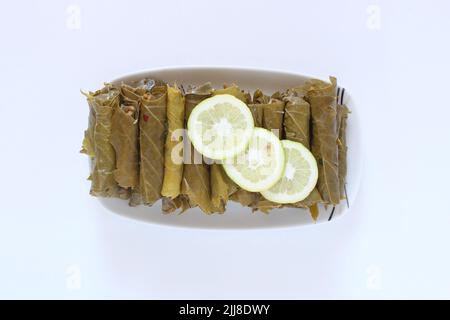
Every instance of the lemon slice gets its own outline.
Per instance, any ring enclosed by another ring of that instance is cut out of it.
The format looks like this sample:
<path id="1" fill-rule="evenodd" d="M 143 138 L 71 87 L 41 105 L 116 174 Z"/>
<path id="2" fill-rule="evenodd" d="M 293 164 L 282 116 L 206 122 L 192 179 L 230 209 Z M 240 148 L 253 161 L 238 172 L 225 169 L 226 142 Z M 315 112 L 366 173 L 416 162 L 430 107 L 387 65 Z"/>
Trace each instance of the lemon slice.
<path id="1" fill-rule="evenodd" d="M 300 143 L 287 140 L 282 140 L 282 144 L 285 152 L 285 169 L 282 178 L 273 186 L 269 189 L 261 192 L 264 197 L 269 200 L 278 203 L 294 203 L 303 200 L 309 195 L 316 185 L 318 177 L 318 172 L 317 163 L 314 157 L 309 150 Z"/>
<path id="2" fill-rule="evenodd" d="M 230 178 L 243 189 L 254 192 L 265 190 L 273 186 L 282 176 L 285 162 L 284 151 L 281 142 L 276 135 L 268 130 L 261 128 L 254 128 L 253 133 L 247 148 L 243 153 L 232 159 L 226 160 L 223 164 L 225 171 Z"/>
<path id="3" fill-rule="evenodd" d="M 197 105 L 193 110 L 188 120 L 188 135 L 192 143 L 198 152 L 209 158 L 221 160 L 233 157 L 244 151 L 248 144 L 252 135 L 254 124 L 253 118 L 251 112 L 245 103 L 233 96 L 228 94 L 222 94 L 204 100 Z"/>

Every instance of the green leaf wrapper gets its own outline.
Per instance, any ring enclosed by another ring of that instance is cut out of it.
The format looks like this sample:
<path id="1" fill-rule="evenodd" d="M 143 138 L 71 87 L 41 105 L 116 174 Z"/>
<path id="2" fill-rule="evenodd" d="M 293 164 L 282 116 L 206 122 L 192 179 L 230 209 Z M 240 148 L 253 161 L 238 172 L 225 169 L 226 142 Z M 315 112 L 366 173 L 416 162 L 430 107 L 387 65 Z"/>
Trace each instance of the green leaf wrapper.
<path id="1" fill-rule="evenodd" d="M 248 98 L 249 100 L 249 94 L 245 92 L 240 89 L 237 85 L 233 84 L 231 85 L 224 85 L 224 88 L 220 89 L 216 89 L 212 92 L 213 96 L 223 94 L 228 94 L 233 96 L 237 98 L 245 103 L 249 103 Z"/>
<path id="2" fill-rule="evenodd" d="M 94 93 L 90 93 L 86 94 L 82 92 L 87 98 L 89 109 L 88 126 L 87 130 L 85 130 L 84 134 L 84 138 L 82 144 L 82 148 L 80 152 L 85 154 L 93 158 L 95 157 L 95 140 L 94 136 L 95 128 L 96 118 L 93 100 L 91 97 L 97 96 L 101 94 L 107 93 L 108 89 L 106 87 Z"/>
<path id="3" fill-rule="evenodd" d="M 287 96 L 283 99 L 286 101 L 284 121 L 284 130 L 286 139 L 301 143 L 307 148 L 310 149 L 310 128 L 311 112 L 309 103 L 303 99 L 303 95 L 299 96 L 299 93 L 294 91 L 288 91 Z M 311 211 L 311 207 L 323 201 L 316 187 L 306 198 L 299 202 L 289 205 L 293 207 L 309 208 L 313 219 L 316 221 L 317 217 L 317 207 Z"/>
<path id="4" fill-rule="evenodd" d="M 217 163 L 213 163 L 211 166 L 210 176 L 211 188 L 211 200 L 214 207 L 219 208 L 225 207 L 230 196 L 234 194 L 239 188 L 226 174 L 221 164 Z M 245 103 L 249 103 L 249 95 L 241 90 L 240 88 L 235 85 L 226 86 L 222 89 L 214 90 L 213 95 L 225 94 L 229 94 L 239 99 Z M 241 194 L 249 191 L 242 190 Z"/>
<path id="5" fill-rule="evenodd" d="M 252 102 L 251 95 L 247 94 L 245 96 L 245 101 L 248 105 L 253 117 L 255 127 L 263 127 L 263 108 L 264 104 L 269 102 L 270 97 L 264 95 L 260 89 L 255 91 Z M 241 204 L 241 205 L 246 207 L 251 206 L 256 202 L 259 197 L 259 194 L 248 191 L 238 187 L 238 190 L 232 194 L 231 193 L 230 199 Z"/>
<path id="6" fill-rule="evenodd" d="M 338 169 L 339 182 L 340 192 L 340 198 L 345 200 L 346 196 L 345 188 L 347 171 L 347 149 L 348 151 L 346 136 L 347 123 L 348 115 L 350 112 L 346 105 L 337 105 L 337 115 L 339 127 L 338 134 L 338 160 L 339 164 Z"/>
<path id="7" fill-rule="evenodd" d="M 282 140 L 283 134 L 283 127 L 285 107 L 285 103 L 282 99 L 282 95 L 278 92 L 273 94 L 268 103 L 262 104 L 263 112 L 263 128 L 270 130 L 275 134 Z M 273 209 L 282 207 L 282 204 L 276 203 L 265 199 L 262 195 L 258 193 L 256 197 L 256 201 L 253 205 L 253 211 L 259 210 L 264 213 L 269 213 L 269 211 Z M 265 98 L 261 98 L 263 102 Z"/>
<path id="8" fill-rule="evenodd" d="M 286 103 L 285 110 L 284 123 L 284 127 L 285 135 L 286 139 L 301 143 L 307 148 L 310 149 L 310 107 L 309 103 L 305 101 L 302 97 L 294 96 L 287 96 L 285 99 Z"/>
<path id="9" fill-rule="evenodd" d="M 151 95 L 146 94 L 142 97 L 140 107 L 140 119 L 139 123 L 140 131 L 140 191 L 143 203 L 147 205 L 151 205 L 161 198 L 161 193 L 164 171 L 164 148 L 166 133 L 166 86 L 156 86 L 151 89 Z"/>
<path id="10" fill-rule="evenodd" d="M 92 183 L 90 192 L 92 196 L 111 197 L 126 197 L 125 193 L 121 190 L 114 179 L 113 172 L 115 170 L 116 160 L 115 150 L 110 142 L 112 127 L 112 119 L 114 112 L 119 108 L 119 91 L 109 86 L 95 93 L 88 95 L 88 102 L 92 107 L 95 112 L 95 124 L 93 137 L 94 153 L 94 164 L 91 176 Z"/>
<path id="11" fill-rule="evenodd" d="M 190 207 L 199 206 L 202 211 L 207 214 L 210 214 L 214 212 L 220 212 L 224 210 L 223 208 L 215 208 L 211 201 L 210 174 L 210 168 L 202 159 L 202 163 L 194 163 L 203 158 L 194 148 L 192 144 L 188 143 L 185 147 L 185 161 L 183 169 L 183 178 L 181 192 L 184 195 L 189 199 Z M 188 88 L 185 97 L 185 121 L 187 121 L 192 111 L 196 105 L 205 99 L 211 96 L 212 89 L 211 84 L 207 83 L 198 87 Z M 190 152 L 186 152 L 188 147 Z M 189 142 L 187 138 L 185 142 Z"/>
<path id="12" fill-rule="evenodd" d="M 132 83 L 132 85 L 124 84 L 120 85 L 121 92 L 121 96 L 124 101 L 127 101 L 131 104 L 136 104 L 138 107 L 137 117 L 138 119 L 138 132 L 140 127 L 139 122 L 139 115 L 141 102 L 140 102 L 144 94 L 149 94 L 152 87 L 147 84 L 154 84 L 154 80 L 144 79 L 144 80 L 137 82 Z M 129 203 L 130 206 L 135 206 L 143 204 L 140 185 L 140 147 L 139 138 L 140 134 L 138 133 L 137 149 L 138 151 L 138 182 L 136 186 L 131 190 L 131 195 Z"/>
<path id="13" fill-rule="evenodd" d="M 130 100 L 125 97 L 122 97 L 122 104 L 115 112 L 112 118 L 112 125 L 111 144 L 113 145 L 116 155 L 116 168 L 114 172 L 114 177 L 120 187 L 127 188 L 134 188 L 138 186 L 139 182 L 139 152 L 138 148 L 139 128 L 138 120 L 139 110 L 139 106 L 136 101 Z"/>
<path id="14" fill-rule="evenodd" d="M 250 206 L 256 201 L 257 196 L 259 196 L 259 194 L 245 190 L 241 188 L 240 188 L 230 196 L 230 200 L 240 203 L 241 205 L 245 207 Z"/>
<path id="15" fill-rule="evenodd" d="M 180 195 L 173 199 L 167 197 L 163 197 L 162 202 L 162 209 L 163 213 L 168 214 L 172 213 L 180 209 L 180 214 L 185 212 L 186 210 L 190 208 L 190 205 L 189 200 L 186 196 L 182 195 Z"/>
<path id="16" fill-rule="evenodd" d="M 311 107 L 312 127 L 311 150 L 317 161 L 319 174 L 318 181 L 318 189 L 325 203 L 334 205 L 339 203 L 340 199 L 340 193 L 338 169 L 338 147 L 336 142 L 338 137 L 337 124 L 336 95 L 336 78 L 330 78 L 331 83 L 327 83 L 319 80 L 311 80 L 306 85 L 307 93 L 306 97 Z"/>
<path id="17" fill-rule="evenodd" d="M 182 133 L 182 129 L 184 129 L 185 115 L 185 99 L 178 87 L 176 85 L 173 87 L 167 86 L 167 112 L 168 132 L 165 143 L 164 178 L 161 193 L 164 197 L 175 198 L 181 193 L 181 184 L 183 176 L 183 165 L 182 161 L 183 153 L 182 147 L 183 141 L 183 136 L 176 136 L 176 134 Z M 181 143 L 180 153 L 177 155 L 171 153 L 176 152 Z M 176 159 L 174 159 L 175 155 L 182 159 Z M 178 164 L 177 160 L 181 160 Z"/>
<path id="18" fill-rule="evenodd" d="M 269 102 L 263 106 L 263 127 L 271 131 L 275 134 L 281 139 L 283 138 L 283 129 L 284 113 L 285 103 L 282 99 L 281 94 L 277 92 L 277 93 L 273 94 Z"/>
<path id="19" fill-rule="evenodd" d="M 221 210 L 218 212 L 224 212 L 229 197 L 233 194 L 238 190 L 238 186 L 227 176 L 221 164 L 213 163 L 210 168 L 211 199 L 212 204 L 214 208 L 223 208 L 223 211 Z"/>
<path id="20" fill-rule="evenodd" d="M 263 116 L 264 110 L 263 112 L 264 105 L 269 103 L 270 99 L 270 97 L 264 95 L 262 91 L 258 89 L 258 90 L 255 91 L 253 98 L 253 103 L 249 104 L 250 111 L 252 112 L 253 117 L 255 125 L 255 127 L 263 127 Z"/>

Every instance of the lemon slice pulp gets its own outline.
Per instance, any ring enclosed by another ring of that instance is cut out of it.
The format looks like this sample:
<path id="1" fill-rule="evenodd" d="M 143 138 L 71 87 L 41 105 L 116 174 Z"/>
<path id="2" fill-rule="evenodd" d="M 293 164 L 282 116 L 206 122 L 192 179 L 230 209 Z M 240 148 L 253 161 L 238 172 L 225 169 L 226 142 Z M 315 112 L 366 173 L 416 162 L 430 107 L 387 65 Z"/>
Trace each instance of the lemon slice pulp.
<path id="1" fill-rule="evenodd" d="M 228 94 L 221 94 L 204 100 L 197 105 L 193 110 L 188 120 L 188 135 L 192 143 L 198 152 L 209 158 L 214 159 L 221 160 L 233 157 L 244 151 L 248 144 L 252 135 L 254 124 L 253 118 L 251 112 L 245 103 L 233 96 Z"/>
<path id="2" fill-rule="evenodd" d="M 260 192 L 268 200 L 279 203 L 294 203 L 303 200 L 309 195 L 316 185 L 318 177 L 318 172 L 317 163 L 314 157 L 309 150 L 300 143 L 287 140 L 282 140 L 282 144 L 285 152 L 285 169 L 282 178 L 274 185 L 270 189 Z"/>
<path id="3" fill-rule="evenodd" d="M 265 190 L 273 186 L 282 176 L 285 162 L 284 151 L 280 140 L 271 131 L 261 128 L 254 128 L 253 133 L 248 146 L 245 151 L 233 159 L 229 159 L 223 163 L 224 170 L 230 178 L 243 189 L 254 192 Z"/>

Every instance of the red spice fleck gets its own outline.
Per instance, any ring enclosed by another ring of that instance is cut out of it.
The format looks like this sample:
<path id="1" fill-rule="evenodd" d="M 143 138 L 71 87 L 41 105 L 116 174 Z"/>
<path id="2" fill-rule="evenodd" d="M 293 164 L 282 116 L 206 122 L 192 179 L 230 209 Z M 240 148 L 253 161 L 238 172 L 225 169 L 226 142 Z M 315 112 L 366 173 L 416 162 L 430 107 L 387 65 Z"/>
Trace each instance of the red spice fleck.
<path id="1" fill-rule="evenodd" d="M 146 114 L 144 114 L 143 117 L 144 121 L 147 122 L 149 118 L 150 117 Z"/>

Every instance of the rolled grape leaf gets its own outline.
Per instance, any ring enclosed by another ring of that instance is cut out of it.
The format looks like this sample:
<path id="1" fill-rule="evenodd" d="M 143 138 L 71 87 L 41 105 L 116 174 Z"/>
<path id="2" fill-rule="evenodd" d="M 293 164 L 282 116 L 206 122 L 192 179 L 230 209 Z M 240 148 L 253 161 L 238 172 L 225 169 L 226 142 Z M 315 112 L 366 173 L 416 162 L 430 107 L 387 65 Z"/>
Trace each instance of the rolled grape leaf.
<path id="1" fill-rule="evenodd" d="M 253 100 L 249 94 L 245 95 L 246 102 L 252 114 L 255 126 L 256 127 L 263 127 L 263 110 L 264 104 L 269 103 L 270 97 L 264 95 L 259 89 L 254 92 Z M 237 202 L 246 207 L 251 206 L 256 203 L 259 198 L 259 194 L 255 193 L 242 189 L 238 187 L 238 190 L 231 195 L 230 198 L 233 201 Z"/>
<path id="2" fill-rule="evenodd" d="M 263 109 L 263 127 L 271 131 L 275 134 L 281 139 L 283 136 L 283 128 L 285 103 L 282 99 L 281 94 L 277 92 L 272 95 L 268 103 L 265 103 L 262 105 Z M 255 202 L 253 205 L 253 211 L 259 210 L 264 213 L 269 213 L 269 211 L 273 209 L 282 207 L 282 205 L 278 203 L 273 202 L 266 199 L 261 195 L 257 193 Z"/>
<path id="3" fill-rule="evenodd" d="M 140 131 L 140 193 L 144 204 L 151 205 L 161 198 L 161 193 L 164 171 L 164 148 L 166 133 L 166 86 L 156 86 L 151 89 L 151 94 L 144 94 L 141 100 L 140 109 L 140 119 L 139 123 Z"/>
<path id="4" fill-rule="evenodd" d="M 211 195 L 211 201 L 214 208 L 225 208 L 228 200 L 230 196 L 234 194 L 238 190 L 238 186 L 228 177 L 223 168 L 221 164 L 215 163 L 211 164 L 210 173 Z M 218 211 L 221 212 L 221 210 Z"/>
<path id="5" fill-rule="evenodd" d="M 306 98 L 311 107 L 312 127 L 311 150 L 317 161 L 319 174 L 318 181 L 318 189 L 322 198 L 326 204 L 338 204 L 340 200 L 340 193 L 338 167 L 338 147 L 336 142 L 338 137 L 337 124 L 336 95 L 336 78 L 330 78 L 331 83 L 327 83 L 319 80 L 312 80 L 306 83 L 306 87 L 307 93 Z"/>
<path id="6" fill-rule="evenodd" d="M 129 84 L 121 84 L 121 91 L 123 96 L 133 101 L 137 101 L 140 107 L 141 101 L 146 94 L 148 98 L 151 97 L 151 90 L 156 86 L 166 86 L 162 81 L 156 81 L 152 79 L 144 78 L 144 79 L 133 81 Z M 139 173 L 139 182 L 138 186 L 132 189 L 131 196 L 129 203 L 130 206 L 136 206 L 144 203 L 143 198 L 141 193 L 140 180 L 140 170 Z M 140 150 L 140 146 L 138 149 Z M 140 154 L 139 157 L 140 160 Z"/>
<path id="7" fill-rule="evenodd" d="M 164 178 L 161 193 L 164 197 L 168 197 L 172 199 L 176 198 L 181 193 L 181 184 L 183 176 L 183 133 L 185 117 L 185 99 L 178 87 L 175 84 L 173 87 L 169 86 L 167 88 L 167 112 L 168 132 L 165 143 Z"/>
<path id="8" fill-rule="evenodd" d="M 309 149 L 310 147 L 310 114 L 311 112 L 309 103 L 303 99 L 303 96 L 297 91 L 288 91 L 288 93 L 284 99 L 286 103 L 284 121 L 284 130 L 286 139 L 301 143 Z M 318 214 L 317 206 L 313 207 L 315 204 L 322 202 L 320 194 L 316 188 L 308 195 L 308 197 L 301 201 L 288 206 L 306 208 L 310 208 L 311 215 L 314 221 L 316 221 Z"/>
<path id="9" fill-rule="evenodd" d="M 210 214 L 214 212 L 220 212 L 224 210 L 223 208 L 214 208 L 211 199 L 210 176 L 210 171 L 209 166 L 205 163 L 203 157 L 194 148 L 188 139 L 186 139 L 184 158 L 183 177 L 181 192 L 181 194 L 185 195 L 189 200 L 190 207 L 199 206 L 202 211 L 207 214 Z M 196 105 L 205 99 L 211 96 L 212 88 L 210 82 L 198 87 L 190 87 L 186 90 L 185 99 L 185 121 L 187 121 L 192 111 Z"/>
<path id="10" fill-rule="evenodd" d="M 338 138 L 338 164 L 339 162 L 338 170 L 339 180 L 340 194 L 340 198 L 345 200 L 346 196 L 345 187 L 347 171 L 347 150 L 348 150 L 346 137 L 347 121 L 349 110 L 347 106 L 343 105 L 337 105 L 337 116 L 339 125 Z"/>
<path id="11" fill-rule="evenodd" d="M 140 102 L 145 94 L 149 95 L 151 94 L 152 84 L 155 83 L 148 79 L 146 80 L 133 83 L 134 86 L 126 84 L 121 84 L 120 89 L 123 100 L 129 101 L 130 104 L 135 104 L 139 107 L 138 112 L 139 114 L 140 106 Z M 131 191 L 131 195 L 129 203 L 130 206 L 136 206 L 142 204 L 143 202 L 140 185 L 140 164 L 138 163 L 138 172 L 139 176 L 137 185 Z M 140 149 L 139 138 L 138 140 L 138 158 L 140 163 Z M 140 125 L 138 120 L 138 122 L 138 132 Z M 140 118 L 138 114 L 138 119 Z"/>
<path id="12" fill-rule="evenodd" d="M 122 104 L 115 112 L 112 118 L 112 125 L 111 144 L 113 145 L 116 155 L 116 168 L 114 172 L 114 178 L 119 185 L 124 188 L 134 188 L 138 186 L 139 180 L 139 153 L 138 148 L 139 126 L 138 122 L 139 106 L 136 101 L 130 100 L 125 97 L 122 97 Z"/>
<path id="13" fill-rule="evenodd" d="M 213 163 L 211 166 L 210 176 L 211 190 L 211 200 L 214 207 L 218 208 L 225 207 L 230 196 L 236 192 L 239 188 L 226 174 L 221 164 L 219 163 Z M 213 95 L 225 94 L 229 94 L 239 99 L 245 103 L 249 102 L 248 101 L 248 95 L 235 85 L 226 86 L 222 89 L 214 90 Z"/>
<path id="14" fill-rule="evenodd" d="M 120 189 L 114 178 L 113 174 L 116 164 L 116 156 L 115 151 L 110 142 L 112 127 L 112 119 L 114 112 L 119 108 L 119 91 L 109 86 L 88 96 L 88 103 L 92 106 L 95 113 L 95 125 L 94 129 L 93 140 L 95 159 L 91 177 L 92 182 L 90 194 L 94 196 L 109 197 L 125 197 L 123 190 Z"/>

